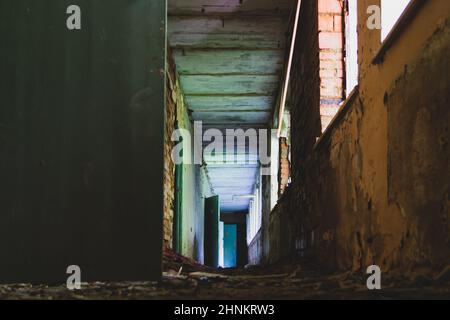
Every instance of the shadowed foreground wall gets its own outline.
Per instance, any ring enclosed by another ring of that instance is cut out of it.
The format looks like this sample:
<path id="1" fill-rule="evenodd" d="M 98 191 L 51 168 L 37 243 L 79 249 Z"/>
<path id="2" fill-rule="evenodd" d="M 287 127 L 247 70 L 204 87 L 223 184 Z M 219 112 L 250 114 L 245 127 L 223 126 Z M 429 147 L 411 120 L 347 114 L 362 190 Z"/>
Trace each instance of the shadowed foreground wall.
<path id="1" fill-rule="evenodd" d="M 161 276 L 162 182 L 163 162 L 165 35 L 166 1 L 126 0 L 104 1 L 77 0 L 69 1 L 1 0 L 0 5 L 0 31 L 2 42 L 0 63 L 0 282 L 49 282 L 66 283 L 66 267 L 79 264 L 83 281 L 94 280 L 156 280 Z M 70 32 L 66 27 L 66 8 L 73 4 L 79 5 L 82 11 L 82 30 Z"/>
<path id="2" fill-rule="evenodd" d="M 175 173 L 174 162 L 172 158 L 172 151 L 180 143 L 177 135 L 172 137 L 175 129 L 182 129 L 183 139 L 191 141 L 191 147 L 197 142 L 194 138 L 194 132 L 192 120 L 187 106 L 171 51 L 169 47 L 167 63 L 167 91 L 166 124 L 164 161 L 165 165 L 164 182 L 164 243 L 166 247 L 172 248 L 174 237 L 174 217 L 175 213 L 174 206 Z M 182 186 L 178 186 L 182 191 L 181 208 L 181 244 L 180 253 L 202 263 L 204 259 L 204 210 L 205 198 L 212 196 L 211 187 L 208 179 L 206 167 L 192 163 L 182 163 Z M 185 143 L 182 154 L 189 152 L 189 146 Z"/>
<path id="3" fill-rule="evenodd" d="M 380 3 L 373 0 L 359 1 L 359 33 L 360 81 L 359 88 L 343 107 L 329 129 L 314 146 L 311 142 L 317 129 L 317 113 L 309 115 L 303 104 L 311 99 L 316 107 L 319 103 L 317 98 L 310 98 L 315 92 L 302 89 L 312 84 L 305 79 L 312 79 L 318 88 L 319 82 L 305 73 L 294 76 L 292 87 L 293 165 L 293 181 L 270 216 L 268 261 L 273 262 L 293 254 L 314 254 L 324 267 L 331 270 L 363 270 L 372 264 L 380 265 L 383 270 L 401 269 L 407 271 L 425 269 L 440 270 L 450 263 L 450 199 L 449 136 L 450 66 L 448 56 L 450 48 L 450 2 L 435 0 L 427 1 L 390 49 L 381 64 L 373 64 L 372 60 L 380 45 L 380 34 L 378 30 L 370 31 L 364 26 L 367 6 Z M 318 59 L 316 53 L 303 49 L 294 69 L 303 71 Z M 311 121 L 316 121 L 311 130 Z"/>

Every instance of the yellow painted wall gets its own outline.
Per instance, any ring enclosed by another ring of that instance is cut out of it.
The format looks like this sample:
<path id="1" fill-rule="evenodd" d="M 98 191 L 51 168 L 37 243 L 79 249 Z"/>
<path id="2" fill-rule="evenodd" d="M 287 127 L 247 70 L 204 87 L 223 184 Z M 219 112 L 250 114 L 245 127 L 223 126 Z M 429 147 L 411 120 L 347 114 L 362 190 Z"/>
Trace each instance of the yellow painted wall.
<path id="1" fill-rule="evenodd" d="M 293 183 L 270 216 L 269 235 L 270 239 L 269 262 L 273 262 L 293 252 L 316 255 L 323 266 L 331 270 L 365 270 L 371 263 L 380 265 L 383 271 L 398 270 L 419 272 L 432 270 L 439 271 L 450 263 L 450 205 L 449 133 L 450 69 L 448 54 L 450 50 L 450 2 L 445 0 L 428 0 L 386 54 L 384 62 L 378 65 L 371 63 L 381 46 L 381 30 L 369 30 L 366 26 L 368 5 L 380 5 L 380 0 L 359 0 L 359 61 L 360 67 L 359 90 L 347 103 L 334 122 L 312 151 L 297 161 L 299 155 L 293 154 Z M 293 135 L 299 134 L 298 121 L 293 121 Z M 292 150 L 305 150 L 295 145 L 297 141 L 294 136 Z"/>

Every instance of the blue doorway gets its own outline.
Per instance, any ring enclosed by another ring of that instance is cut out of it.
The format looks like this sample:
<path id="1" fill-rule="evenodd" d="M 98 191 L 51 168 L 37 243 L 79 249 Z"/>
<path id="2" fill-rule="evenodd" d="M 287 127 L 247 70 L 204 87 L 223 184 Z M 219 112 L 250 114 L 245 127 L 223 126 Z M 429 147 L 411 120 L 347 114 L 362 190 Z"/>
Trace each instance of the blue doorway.
<path id="1" fill-rule="evenodd" d="M 224 227 L 224 268 L 235 268 L 237 265 L 237 224 L 225 224 Z"/>

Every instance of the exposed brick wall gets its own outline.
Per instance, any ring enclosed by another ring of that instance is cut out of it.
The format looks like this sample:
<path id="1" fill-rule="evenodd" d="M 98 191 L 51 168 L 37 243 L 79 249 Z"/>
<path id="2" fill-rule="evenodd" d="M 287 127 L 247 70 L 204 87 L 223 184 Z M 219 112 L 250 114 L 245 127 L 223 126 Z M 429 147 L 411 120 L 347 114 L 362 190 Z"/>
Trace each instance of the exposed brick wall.
<path id="1" fill-rule="evenodd" d="M 449 97 L 450 88 L 448 55 L 450 40 L 450 3 L 437 0 L 427 1 L 419 15 L 393 44 L 382 63 L 377 66 L 371 62 L 380 44 L 380 33 L 365 27 L 366 8 L 380 0 L 361 0 L 359 9 L 359 88 L 346 102 L 338 116 L 316 145 L 311 147 L 311 140 L 317 133 L 315 123 L 320 102 L 316 91 L 320 84 L 313 70 L 319 65 L 309 27 L 300 38 L 299 48 L 294 66 L 295 74 L 291 79 L 292 149 L 292 162 L 293 180 L 270 215 L 268 231 L 261 236 L 269 238 L 270 247 L 265 253 L 270 263 L 295 254 L 314 254 L 324 269 L 364 272 L 369 265 L 378 264 L 383 272 L 397 269 L 405 275 L 413 275 L 418 269 L 435 274 L 450 264 L 450 230 L 448 149 Z M 302 18 L 309 22 L 315 5 L 311 2 L 304 2 L 305 14 Z M 437 82 L 439 86 L 428 86 Z"/>
<path id="2" fill-rule="evenodd" d="M 164 245 L 168 248 L 172 248 L 173 232 L 174 204 L 174 200 L 175 196 L 174 192 L 175 188 L 175 166 L 172 160 L 171 154 L 173 147 L 173 143 L 171 140 L 172 134 L 174 130 L 176 117 L 176 104 L 173 97 L 174 86 L 173 85 L 173 79 L 175 78 L 174 63 L 169 49 L 168 53 L 167 70 L 167 86 L 165 118 L 165 132 L 164 155 L 164 208 L 163 235 Z"/>
<path id="3" fill-rule="evenodd" d="M 277 205 L 270 216 L 268 232 L 269 238 L 269 248 L 267 254 L 267 262 L 274 262 L 293 254 L 305 255 L 311 252 L 315 242 L 315 228 L 319 223 L 320 217 L 315 213 L 317 193 L 321 191 L 320 180 L 315 178 L 320 176 L 321 163 L 314 160 L 314 145 L 337 112 L 343 96 L 343 77 L 344 73 L 343 52 L 343 11 L 342 2 L 337 0 L 303 1 L 299 28 L 300 32 L 297 40 L 289 93 L 289 102 L 291 114 L 292 181 L 290 186 L 284 191 Z M 280 140 L 280 155 L 285 146 Z"/>
<path id="4" fill-rule="evenodd" d="M 343 50 L 344 46 L 343 9 L 343 0 L 318 0 L 318 20 L 319 42 L 320 72 L 320 114 L 321 118 L 322 132 L 326 129 L 338 110 L 344 95 L 344 67 Z"/>
<path id="5" fill-rule="evenodd" d="M 279 150 L 280 150 L 279 159 L 279 195 L 280 196 L 283 194 L 289 182 L 290 172 L 290 160 L 289 158 L 290 148 L 288 144 L 287 138 L 282 137 L 281 139 L 280 137 Z"/>
<path id="6" fill-rule="evenodd" d="M 164 155 L 165 159 L 164 198 L 164 245 L 170 248 L 173 246 L 173 232 L 175 189 L 175 167 L 171 157 L 172 148 L 175 144 L 170 140 L 176 123 L 178 128 L 183 129 L 193 137 L 193 125 L 184 98 L 179 77 L 177 73 L 171 50 L 168 50 L 167 73 L 167 80 L 166 133 L 166 140 Z M 191 164 L 183 164 L 181 169 L 183 177 L 181 186 L 179 186 L 182 190 L 182 206 L 180 214 L 182 216 L 181 235 L 181 243 L 180 254 L 193 259 L 201 263 L 203 262 L 204 203 L 204 198 L 212 196 L 211 186 L 207 177 L 207 172 L 203 166 Z"/>
<path id="7" fill-rule="evenodd" d="M 305 167 L 308 157 L 312 152 L 315 144 L 322 131 L 320 111 L 321 91 L 321 79 L 320 75 L 321 65 L 319 45 L 319 28 L 318 9 L 320 4 L 323 12 L 324 1 L 303 1 L 302 4 L 295 49 L 292 66 L 290 86 L 287 103 L 289 107 L 291 116 L 291 165 L 291 185 L 285 189 L 272 213 L 268 217 L 267 225 L 262 235 L 265 245 L 263 252 L 265 258 L 264 262 L 272 263 L 301 249 L 301 245 L 307 246 L 301 242 L 304 232 L 302 228 L 309 219 L 304 196 Z M 281 143 L 280 152 L 284 149 Z"/>
<path id="8" fill-rule="evenodd" d="M 316 1 L 303 1 L 302 5 L 290 84 L 290 89 L 288 95 L 288 103 L 291 115 L 291 164 L 288 158 L 289 147 L 285 140 L 280 140 L 280 168 L 279 177 L 281 198 L 271 217 L 269 232 L 270 238 L 269 253 L 264 252 L 268 257 L 268 261 L 274 261 L 279 257 L 294 251 L 302 251 L 310 245 L 313 240 L 309 227 L 312 223 L 310 204 L 307 199 L 305 187 L 306 173 L 308 162 L 316 142 L 336 114 L 343 99 L 344 69 L 343 50 L 344 46 L 343 19 L 344 9 L 342 0 L 320 0 Z M 291 186 L 286 190 L 289 175 L 292 179 Z M 283 239 L 276 238 L 279 234 Z"/>
<path id="9" fill-rule="evenodd" d="M 293 61 L 290 85 L 290 89 L 288 95 L 288 104 L 290 108 L 292 128 L 291 129 L 292 151 L 292 177 L 293 181 L 301 180 L 301 169 L 306 155 L 312 150 L 317 138 L 321 133 L 320 108 L 320 83 L 319 72 L 320 68 L 318 34 L 318 1 L 303 1 L 301 11 L 300 19 L 298 28 L 302 31 L 298 33 Z"/>
<path id="10" fill-rule="evenodd" d="M 344 18 L 343 0 L 319 0 L 317 1 L 304 1 L 302 4 L 298 38 L 296 42 L 295 53 L 291 78 L 290 89 L 288 101 L 292 114 L 292 119 L 297 125 L 292 128 L 293 161 L 298 169 L 302 158 L 311 150 L 317 139 L 329 124 L 337 112 L 344 96 L 344 60 L 343 56 L 344 40 L 343 24 Z M 294 169 L 293 176 L 297 175 Z"/>

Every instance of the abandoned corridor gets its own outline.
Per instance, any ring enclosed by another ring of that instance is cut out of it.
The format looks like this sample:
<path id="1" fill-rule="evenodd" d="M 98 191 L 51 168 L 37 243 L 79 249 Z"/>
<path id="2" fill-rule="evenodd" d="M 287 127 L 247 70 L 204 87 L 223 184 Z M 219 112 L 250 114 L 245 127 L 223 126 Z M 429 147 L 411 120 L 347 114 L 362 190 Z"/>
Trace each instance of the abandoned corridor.
<path id="1" fill-rule="evenodd" d="M 159 0 L 113 1 L 107 10 L 96 2 L 80 2 L 84 26 L 78 31 L 55 28 L 66 9 L 62 1 L 0 3 L 0 26 L 15 26 L 4 38 L 6 50 L 1 50 L 0 72 L 9 76 L 0 81 L 3 100 L 0 112 L 0 252 L 0 283 L 18 283 L 0 286 L 0 298 L 24 299 L 231 298 L 450 298 L 450 170 L 449 166 L 450 80 L 450 2 L 445 0 L 305 0 Z M 73 292 L 53 283 L 64 283 L 68 265 L 79 265 L 83 275 L 83 288 Z M 366 287 L 367 269 L 375 266 L 383 275 L 383 290 L 374 292 Z"/>

